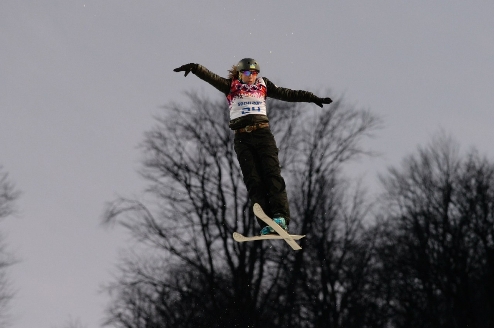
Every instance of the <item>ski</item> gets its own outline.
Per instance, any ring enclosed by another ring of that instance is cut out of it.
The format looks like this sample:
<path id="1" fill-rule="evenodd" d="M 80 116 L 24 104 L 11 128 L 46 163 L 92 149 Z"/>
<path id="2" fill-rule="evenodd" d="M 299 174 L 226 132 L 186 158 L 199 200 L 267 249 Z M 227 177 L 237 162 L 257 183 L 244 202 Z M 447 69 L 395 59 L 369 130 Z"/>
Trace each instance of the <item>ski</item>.
<path id="1" fill-rule="evenodd" d="M 268 216 L 266 215 L 261 207 L 258 203 L 255 203 L 253 207 L 254 213 L 257 217 L 273 228 L 279 235 L 283 239 L 295 250 L 299 250 L 302 249 L 299 244 L 295 242 L 294 238 L 290 235 L 282 228 L 277 224 Z"/>
<path id="2" fill-rule="evenodd" d="M 234 232 L 233 235 L 234 240 L 238 242 L 244 242 L 260 240 L 275 240 L 284 239 L 282 236 L 273 234 L 268 235 L 250 236 L 252 237 L 245 236 L 237 232 Z M 290 235 L 294 240 L 298 240 L 303 238 L 306 236 L 304 235 Z"/>

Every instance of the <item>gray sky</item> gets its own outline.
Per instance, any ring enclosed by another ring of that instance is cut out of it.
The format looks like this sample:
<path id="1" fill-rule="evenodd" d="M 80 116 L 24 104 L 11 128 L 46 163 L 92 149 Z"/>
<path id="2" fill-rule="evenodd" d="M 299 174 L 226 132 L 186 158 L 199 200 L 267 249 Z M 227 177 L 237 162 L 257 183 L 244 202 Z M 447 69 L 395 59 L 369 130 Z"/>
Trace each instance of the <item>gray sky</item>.
<path id="1" fill-rule="evenodd" d="M 219 92 L 192 75 L 185 78 L 171 70 L 185 63 L 198 62 L 224 77 L 231 66 L 244 57 L 254 57 L 261 63 L 262 73 L 280 86 L 312 91 L 321 96 L 344 97 L 348 102 L 370 110 L 383 118 L 385 127 L 365 145 L 384 154 L 381 158 L 363 161 L 354 167 L 355 173 L 376 184 L 378 172 L 383 173 L 388 165 L 396 165 L 419 145 L 424 145 L 442 128 L 467 148 L 473 145 L 493 160 L 494 120 L 494 2 L 490 1 L 261 1 L 81 0 L 1 0 L 0 8 L 0 163 L 23 193 L 18 202 L 19 215 L 3 220 L 0 228 L 20 262 L 12 267 L 9 274 L 17 294 L 11 305 L 13 328 L 60 327 L 71 318 L 78 319 L 88 327 L 99 327 L 108 298 L 99 292 L 101 284 L 111 281 L 119 251 L 129 243 L 122 230 L 101 228 L 100 219 L 104 205 L 118 194 L 127 196 L 138 195 L 144 185 L 136 172 L 141 155 L 137 147 L 153 124 L 152 115 L 159 113 L 161 104 L 184 101 L 183 91 L 196 90 L 215 97 L 222 97 Z"/>

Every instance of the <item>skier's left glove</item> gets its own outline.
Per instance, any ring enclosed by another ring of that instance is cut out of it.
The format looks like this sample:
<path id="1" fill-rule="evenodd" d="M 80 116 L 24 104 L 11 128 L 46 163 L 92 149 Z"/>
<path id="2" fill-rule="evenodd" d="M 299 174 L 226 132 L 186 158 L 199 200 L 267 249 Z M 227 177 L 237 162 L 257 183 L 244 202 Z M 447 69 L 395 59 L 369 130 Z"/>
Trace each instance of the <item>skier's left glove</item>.
<path id="1" fill-rule="evenodd" d="M 333 102 L 331 98 L 327 97 L 325 98 L 317 98 L 316 100 L 312 101 L 317 105 L 322 108 L 323 106 L 323 104 L 329 104 Z"/>
<path id="2" fill-rule="evenodd" d="M 186 77 L 190 72 L 195 73 L 195 72 L 197 68 L 198 64 L 192 63 L 188 63 L 190 64 L 186 64 L 174 69 L 173 71 L 176 72 L 185 72 L 184 76 Z"/>

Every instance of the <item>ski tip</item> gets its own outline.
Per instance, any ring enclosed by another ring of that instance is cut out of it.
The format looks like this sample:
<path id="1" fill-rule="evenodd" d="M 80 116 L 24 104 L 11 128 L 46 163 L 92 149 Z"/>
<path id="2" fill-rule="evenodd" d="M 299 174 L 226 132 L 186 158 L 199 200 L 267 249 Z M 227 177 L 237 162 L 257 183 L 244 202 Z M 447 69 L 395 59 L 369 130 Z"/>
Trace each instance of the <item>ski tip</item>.
<path id="1" fill-rule="evenodd" d="M 236 232 L 234 232 L 233 235 L 233 239 L 237 242 L 243 242 L 244 240 L 244 236 Z"/>
<path id="2" fill-rule="evenodd" d="M 264 212 L 261 206 L 257 203 L 256 202 L 253 206 L 253 210 L 255 215 L 257 216 L 262 215 L 264 215 Z"/>

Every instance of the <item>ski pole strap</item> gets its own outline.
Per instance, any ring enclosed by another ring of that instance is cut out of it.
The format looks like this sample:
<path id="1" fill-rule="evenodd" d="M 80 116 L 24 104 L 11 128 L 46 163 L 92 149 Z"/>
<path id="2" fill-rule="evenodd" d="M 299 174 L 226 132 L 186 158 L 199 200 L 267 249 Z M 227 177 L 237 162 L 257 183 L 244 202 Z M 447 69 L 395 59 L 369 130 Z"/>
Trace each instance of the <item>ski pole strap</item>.
<path id="1" fill-rule="evenodd" d="M 235 134 L 242 133 L 249 133 L 253 131 L 258 129 L 265 128 L 269 127 L 269 123 L 265 122 L 263 123 L 259 123 L 252 125 L 247 126 L 243 128 L 235 130 Z"/>

